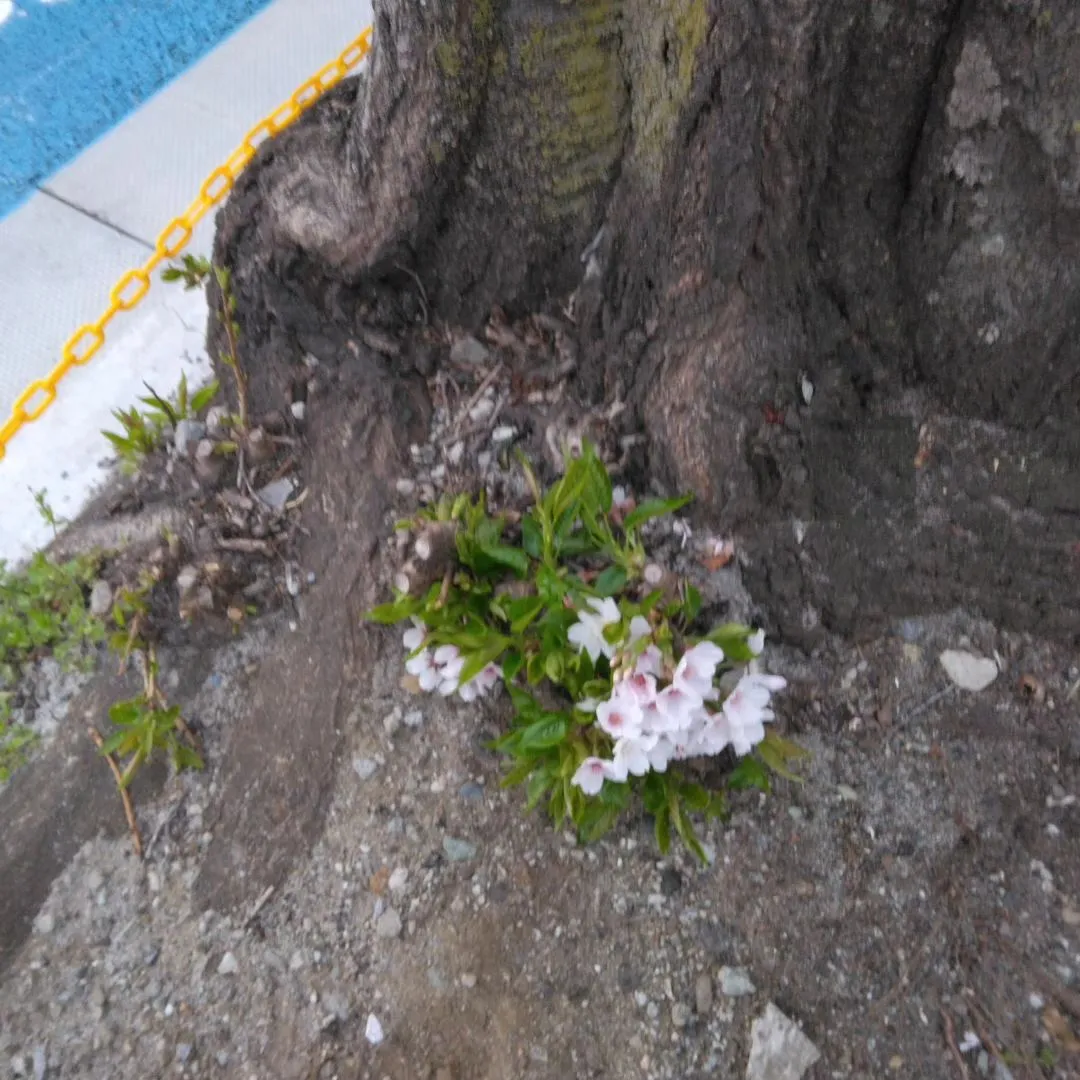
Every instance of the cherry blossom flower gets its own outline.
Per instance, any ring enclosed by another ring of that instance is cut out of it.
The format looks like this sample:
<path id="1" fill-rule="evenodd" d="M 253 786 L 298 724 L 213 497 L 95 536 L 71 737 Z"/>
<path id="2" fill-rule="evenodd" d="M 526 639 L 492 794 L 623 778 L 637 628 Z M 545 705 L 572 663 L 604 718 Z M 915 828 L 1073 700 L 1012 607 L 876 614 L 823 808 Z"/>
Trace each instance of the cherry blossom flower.
<path id="1" fill-rule="evenodd" d="M 656 678 L 650 674 L 633 671 L 618 684 L 616 691 L 622 697 L 630 698 L 643 707 L 654 702 L 657 695 Z"/>
<path id="2" fill-rule="evenodd" d="M 654 644 L 650 644 L 636 660 L 634 668 L 636 673 L 649 674 L 659 678 L 663 676 L 664 668 L 663 656 L 659 648 Z"/>
<path id="3" fill-rule="evenodd" d="M 689 696 L 695 696 L 703 701 L 715 699 L 718 695 L 713 683 L 717 666 L 724 658 L 723 650 L 711 642 L 702 641 L 684 653 L 675 670 L 673 684 Z"/>
<path id="4" fill-rule="evenodd" d="M 595 757 L 589 757 L 582 762 L 572 778 L 571 782 L 578 787 L 587 795 L 593 796 L 599 794 L 606 780 L 618 780 L 611 762 Z"/>
<path id="5" fill-rule="evenodd" d="M 672 683 L 656 696 L 656 706 L 664 717 L 669 730 L 681 731 L 688 729 L 702 705 L 701 698 Z"/>
<path id="6" fill-rule="evenodd" d="M 620 695 L 617 688 L 611 699 L 598 705 L 597 710 L 597 723 L 603 730 L 616 739 L 629 737 L 633 738 L 641 734 L 643 718 L 641 706 L 630 695 Z"/>
<path id="7" fill-rule="evenodd" d="M 485 696 L 502 678 L 502 671 L 500 667 L 494 664 L 489 664 L 471 680 L 460 687 L 458 692 L 463 701 L 471 702 Z"/>
<path id="8" fill-rule="evenodd" d="M 460 676 L 465 664 L 465 660 L 457 646 L 450 644 L 438 647 L 434 653 L 434 662 L 438 672 L 438 680 L 437 690 L 443 696 L 449 696 L 459 689 Z"/>
<path id="9" fill-rule="evenodd" d="M 739 682 L 723 704 L 723 713 L 727 721 L 732 747 L 740 757 L 748 753 L 765 738 L 764 723 L 774 720 L 774 714 L 769 705 L 772 692 L 783 689 L 787 684 L 782 677 L 763 674 L 746 674 Z"/>
<path id="10" fill-rule="evenodd" d="M 659 737 L 655 735 L 641 735 L 634 738 L 622 738 L 617 740 L 614 747 L 613 766 L 615 771 L 643 777 L 651 768 L 649 753 L 659 743 Z"/>
<path id="11" fill-rule="evenodd" d="M 589 598 L 586 603 L 593 611 L 578 611 L 578 622 L 571 626 L 568 632 L 569 641 L 578 647 L 579 652 L 584 651 L 588 653 L 591 659 L 595 664 L 601 654 L 610 659 L 614 656 L 616 648 L 604 638 L 604 628 L 620 621 L 621 614 L 615 601 L 610 598 L 603 599 Z"/>
<path id="12" fill-rule="evenodd" d="M 440 679 L 439 668 L 435 661 L 433 652 L 428 648 L 406 660 L 406 671 L 417 678 L 421 689 L 425 691 L 432 691 L 438 686 Z"/>
<path id="13" fill-rule="evenodd" d="M 422 647 L 426 639 L 426 629 L 422 624 L 413 619 L 414 625 L 405 631 L 403 638 L 403 643 L 406 650 L 410 653 L 415 652 Z"/>
<path id="14" fill-rule="evenodd" d="M 665 773 L 674 754 L 675 748 L 672 742 L 665 736 L 660 736 L 648 753 L 649 766 L 654 772 Z"/>

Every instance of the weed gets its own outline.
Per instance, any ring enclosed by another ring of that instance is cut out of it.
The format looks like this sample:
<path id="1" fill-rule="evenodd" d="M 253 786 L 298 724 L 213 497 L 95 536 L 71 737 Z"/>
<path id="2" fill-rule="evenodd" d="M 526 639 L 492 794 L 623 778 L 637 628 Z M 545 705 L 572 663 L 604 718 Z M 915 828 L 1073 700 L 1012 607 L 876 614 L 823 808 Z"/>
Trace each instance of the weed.
<path id="1" fill-rule="evenodd" d="M 528 463 L 521 461 L 534 503 L 525 514 L 489 515 L 483 497 L 451 496 L 405 525 L 418 533 L 412 559 L 398 576 L 396 600 L 370 611 L 367 618 L 385 624 L 413 621 L 405 636 L 407 673 L 414 688 L 475 701 L 502 680 L 509 693 L 514 713 L 510 729 L 494 745 L 512 759 L 505 783 L 525 785 L 528 809 L 545 804 L 554 823 L 570 820 L 584 843 L 602 836 L 637 795 L 654 821 L 658 847 L 667 852 L 673 831 L 701 860 L 706 857 L 690 816 L 726 817 L 725 791 L 741 788 L 769 789 L 771 773 L 794 779 L 789 766 L 806 753 L 763 726 L 773 719 L 769 696 L 785 686 L 784 679 L 741 669 L 756 662 L 765 635 L 734 623 L 700 632 L 701 594 L 688 582 L 676 582 L 648 560 L 645 542 L 648 522 L 679 510 L 689 499 L 649 500 L 624 513 L 614 508 L 610 477 L 594 449 L 586 444 L 558 482 L 544 492 Z M 720 782 L 708 789 L 682 762 L 723 755 L 730 765 Z"/>
<path id="2" fill-rule="evenodd" d="M 30 490 L 35 502 L 39 515 L 45 524 L 50 527 L 55 538 L 59 533 L 61 527 L 67 523 L 66 519 L 58 517 L 47 498 L 47 492 L 45 488 L 35 491 L 31 488 Z"/>
<path id="3" fill-rule="evenodd" d="M 145 408 L 133 406 L 127 410 L 117 409 L 112 414 L 122 427 L 120 432 L 102 432 L 115 450 L 123 471 L 129 474 L 135 472 L 144 460 L 163 445 L 167 430 L 176 428 L 180 421 L 195 419 L 202 414 L 219 391 L 219 385 L 216 379 L 194 393 L 189 393 L 186 375 L 182 375 L 177 390 L 169 400 L 163 398 L 147 383 L 148 396 L 138 399 Z"/>
<path id="4" fill-rule="evenodd" d="M 29 728 L 11 723 L 13 692 L 29 665 L 42 656 L 52 654 L 63 667 L 86 666 L 92 661 L 92 649 L 104 636 L 104 625 L 90 614 L 87 601 L 89 587 L 97 574 L 98 560 L 92 557 L 82 557 L 58 564 L 38 552 L 24 570 L 9 571 L 0 560 L 0 781 L 7 780 L 13 770 L 24 762 L 37 737 Z"/>
<path id="5" fill-rule="evenodd" d="M 232 372 L 236 387 L 238 408 L 238 423 L 240 431 L 246 433 L 248 428 L 247 386 L 239 358 L 240 328 L 235 316 L 236 308 L 236 298 L 232 291 L 230 270 L 214 264 L 204 257 L 185 255 L 179 264 L 172 264 L 162 272 L 162 280 L 166 282 L 181 282 L 186 290 L 202 287 L 212 276 L 218 287 L 220 308 L 217 314 L 225 333 L 227 352 L 220 358 Z"/>

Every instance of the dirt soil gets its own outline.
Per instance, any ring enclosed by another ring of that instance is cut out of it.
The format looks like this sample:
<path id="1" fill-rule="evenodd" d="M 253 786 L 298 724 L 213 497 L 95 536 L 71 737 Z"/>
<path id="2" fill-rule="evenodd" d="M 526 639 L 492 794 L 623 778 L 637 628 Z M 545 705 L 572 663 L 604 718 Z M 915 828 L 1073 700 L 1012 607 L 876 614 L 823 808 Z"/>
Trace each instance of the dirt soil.
<path id="1" fill-rule="evenodd" d="M 1080 1014 L 1080 707 L 1078 657 L 1060 645 L 1004 632 L 959 613 L 905 620 L 860 646 L 825 637 L 810 655 L 782 643 L 768 648 L 766 663 L 792 683 L 778 704 L 780 728 L 813 752 L 802 783 L 735 797 L 732 821 L 706 830 L 710 865 L 656 853 L 647 819 L 632 819 L 588 850 L 538 816 L 523 817 L 521 792 L 500 790 L 500 763 L 485 747 L 505 718 L 506 698 L 478 706 L 411 696 L 399 687 L 402 653 L 398 632 L 363 626 L 360 613 L 384 593 L 392 546 L 385 526 L 398 479 L 411 469 L 408 444 L 425 439 L 431 406 L 422 383 L 341 366 L 310 399 L 309 485 L 297 557 L 309 583 L 293 610 L 267 617 L 245 636 L 193 656 L 182 644 L 161 650 L 162 670 L 204 740 L 209 767 L 140 792 L 139 811 L 151 849 L 143 863 L 135 859 L 103 765 L 62 771 L 96 698 L 93 685 L 74 700 L 55 740 L 0 796 L 5 833 L 0 881 L 17 871 L 21 889 L 5 909 L 0 976 L 0 1076 L 143 1078 L 150 1076 L 457 1080 L 744 1077 L 752 1022 L 771 1001 L 800 1024 L 822 1053 L 807 1077 L 1080 1077 Z M 979 694 L 952 688 L 937 659 L 946 647 L 999 656 L 1003 674 Z M 31 818 L 42 856 L 30 859 L 14 834 Z M 722 571 L 717 593 L 739 597 L 737 565 Z M 374 1015 L 386 1034 L 377 1047 L 364 1036 Z"/>

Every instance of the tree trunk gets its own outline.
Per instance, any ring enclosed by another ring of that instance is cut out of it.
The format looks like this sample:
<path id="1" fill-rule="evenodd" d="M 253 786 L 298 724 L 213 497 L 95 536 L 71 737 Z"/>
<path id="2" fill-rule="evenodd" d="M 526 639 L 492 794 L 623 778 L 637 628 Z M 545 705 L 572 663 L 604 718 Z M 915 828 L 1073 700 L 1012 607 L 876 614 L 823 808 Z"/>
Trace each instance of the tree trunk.
<path id="1" fill-rule="evenodd" d="M 821 626 L 853 632 L 896 616 L 964 604 L 1006 624 L 1080 637 L 1080 9 L 1035 0 L 376 0 L 376 44 L 368 76 L 348 82 L 258 156 L 219 219 L 218 257 L 233 267 L 256 392 L 270 405 L 305 350 L 335 353 L 363 322 L 401 329 L 417 322 L 422 304 L 432 319 L 477 326 L 496 304 L 518 313 L 572 301 L 581 351 L 580 392 L 593 397 L 620 395 L 633 404 L 650 439 L 651 467 L 674 485 L 692 488 L 710 525 L 738 536 L 756 597 L 787 637 L 812 637 Z"/>

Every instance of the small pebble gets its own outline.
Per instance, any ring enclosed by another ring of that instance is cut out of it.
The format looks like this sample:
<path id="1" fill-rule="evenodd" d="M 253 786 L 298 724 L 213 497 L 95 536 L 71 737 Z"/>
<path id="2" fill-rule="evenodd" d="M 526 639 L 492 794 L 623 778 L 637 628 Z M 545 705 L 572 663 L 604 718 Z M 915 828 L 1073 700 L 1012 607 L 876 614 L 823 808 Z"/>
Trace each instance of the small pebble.
<path id="1" fill-rule="evenodd" d="M 388 884 L 390 891 L 395 892 L 399 892 L 404 889 L 408 879 L 408 871 L 404 868 L 397 868 L 391 873 Z"/>
<path id="2" fill-rule="evenodd" d="M 218 974 L 225 976 L 230 976 L 237 973 L 239 966 L 236 958 L 232 952 L 226 952 L 219 963 L 217 970 Z"/>
<path id="3" fill-rule="evenodd" d="M 91 592 L 89 605 L 91 615 L 97 618 L 103 618 L 111 611 L 113 598 L 112 589 L 108 582 L 102 579 L 95 582 Z"/>
<path id="4" fill-rule="evenodd" d="M 423 713 L 419 710 L 412 710 L 404 715 L 403 721 L 405 725 L 411 729 L 418 729 L 423 725 L 424 719 Z"/>
<path id="5" fill-rule="evenodd" d="M 403 926 L 401 916 L 392 908 L 387 908 L 376 921 L 375 930 L 378 936 L 385 939 L 393 939 L 400 936 Z"/>
<path id="6" fill-rule="evenodd" d="M 673 1024 L 678 1028 L 685 1028 L 690 1022 L 692 1018 L 692 1012 L 687 1004 L 680 1002 L 676 1002 L 671 1009 L 671 1015 Z"/>
<path id="7" fill-rule="evenodd" d="M 474 783 L 465 783 L 459 790 L 459 794 L 461 798 L 467 801 L 482 801 L 484 797 L 484 790 L 481 785 Z"/>
<path id="8" fill-rule="evenodd" d="M 36 932 L 42 935 L 47 935 L 53 932 L 55 928 L 55 919 L 53 915 L 49 913 L 40 913 L 34 921 L 34 928 Z"/>
<path id="9" fill-rule="evenodd" d="M 365 1026 L 365 1038 L 370 1045 L 377 1046 L 383 1042 L 385 1037 L 383 1028 L 377 1017 L 373 1014 L 369 1014 Z"/>
<path id="10" fill-rule="evenodd" d="M 452 837 L 445 837 L 443 841 L 443 850 L 447 858 L 452 862 L 464 862 L 473 859 L 477 853 L 477 846 L 467 841 Z"/>
<path id="11" fill-rule="evenodd" d="M 372 777 L 378 769 L 378 765 L 374 760 L 369 758 L 358 757 L 353 759 L 353 768 L 359 778 L 366 781 Z"/>
<path id="12" fill-rule="evenodd" d="M 397 732 L 400 727 L 402 719 L 401 709 L 396 708 L 383 719 L 383 726 L 385 731 L 388 736 L 392 736 Z"/>
<path id="13" fill-rule="evenodd" d="M 720 969 L 719 976 L 720 990 L 723 995 L 730 997 L 738 997 L 747 996 L 754 993 L 756 988 L 745 969 L 724 966 Z"/>
<path id="14" fill-rule="evenodd" d="M 403 477 L 398 480 L 395 486 L 398 493 L 403 496 L 411 496 L 416 490 L 416 482 L 410 478 Z"/>
<path id="15" fill-rule="evenodd" d="M 703 973 L 695 980 L 695 1006 L 699 1015 L 707 1015 L 711 1010 L 713 1002 L 713 994 L 712 981 L 708 973 Z"/>
<path id="16" fill-rule="evenodd" d="M 461 976 L 461 985 L 467 989 L 473 989 L 477 984 L 477 976 L 472 973 L 466 973 Z"/>

